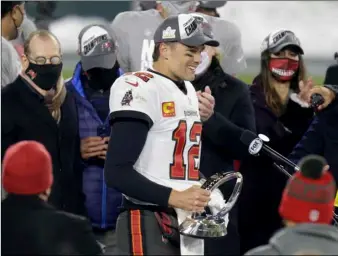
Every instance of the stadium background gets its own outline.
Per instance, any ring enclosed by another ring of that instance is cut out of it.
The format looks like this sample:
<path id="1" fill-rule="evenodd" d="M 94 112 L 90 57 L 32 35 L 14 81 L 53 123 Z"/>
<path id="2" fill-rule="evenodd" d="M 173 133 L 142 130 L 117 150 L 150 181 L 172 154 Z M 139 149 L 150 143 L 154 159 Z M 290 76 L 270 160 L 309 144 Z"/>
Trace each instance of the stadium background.
<path id="1" fill-rule="evenodd" d="M 242 43 L 247 60 L 248 68 L 239 77 L 250 84 L 253 77 L 259 71 L 259 51 L 260 45 L 264 37 L 270 32 L 278 28 L 287 28 L 293 30 L 299 37 L 305 51 L 306 56 L 305 60 L 308 68 L 308 74 L 312 76 L 317 83 L 322 83 L 326 68 L 334 62 L 333 57 L 334 52 L 338 50 L 338 1 L 299 1 L 289 2 L 275 1 L 271 2 L 259 1 L 230 1 L 223 7 L 218 10 L 222 18 L 226 19 L 233 22 L 240 28 L 242 35 Z M 47 19 L 50 23 L 50 30 L 60 39 L 64 54 L 64 77 L 69 78 L 78 59 L 76 52 L 77 48 L 77 37 L 80 31 L 85 25 L 96 22 L 98 23 L 106 21 L 111 22 L 119 12 L 135 9 L 136 2 L 126 1 L 61 1 L 56 3 L 56 7 L 52 19 Z M 34 19 L 38 16 L 36 8 L 36 2 L 27 2 L 26 7 L 28 16 Z"/>

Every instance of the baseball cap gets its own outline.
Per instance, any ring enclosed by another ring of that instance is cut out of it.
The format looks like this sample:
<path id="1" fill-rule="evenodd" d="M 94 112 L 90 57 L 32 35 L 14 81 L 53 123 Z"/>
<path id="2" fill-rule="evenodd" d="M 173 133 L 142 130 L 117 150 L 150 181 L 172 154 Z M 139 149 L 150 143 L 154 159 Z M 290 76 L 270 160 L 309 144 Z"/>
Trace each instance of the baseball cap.
<path id="1" fill-rule="evenodd" d="M 203 8 L 210 9 L 214 9 L 219 8 L 225 5 L 227 1 L 199 1 L 198 6 L 198 7 Z"/>
<path id="2" fill-rule="evenodd" d="M 191 47 L 204 45 L 208 45 L 216 47 L 219 46 L 219 42 L 211 38 L 203 32 L 202 27 L 198 23 L 193 15 L 189 14 L 180 14 L 176 16 L 171 16 L 164 20 L 156 30 L 154 35 L 154 39 L 155 43 L 168 42 L 178 42 Z"/>
<path id="3" fill-rule="evenodd" d="M 38 142 L 34 141 L 22 141 L 9 147 L 5 153 L 3 161 L 3 171 L 2 176 L 3 182 L 3 186 L 6 192 L 19 195 L 34 195 L 42 193 L 52 186 L 53 181 L 52 166 L 52 162 L 50 154 L 44 146 Z"/>
<path id="4" fill-rule="evenodd" d="M 113 36 L 112 32 L 107 26 L 94 24 L 96 25 L 89 25 L 83 28 L 80 33 L 78 37 L 79 47 L 78 51 L 81 58 L 81 63 L 84 71 L 94 68 L 102 68 L 111 69 L 115 65 L 117 57 L 116 53 L 117 49 Z"/>
<path id="5" fill-rule="evenodd" d="M 284 29 L 280 29 L 278 30 L 273 32 L 268 35 L 263 41 L 261 48 L 261 52 L 263 52 L 267 50 L 271 52 L 272 53 L 276 53 L 280 51 L 284 48 L 288 46 L 293 46 L 298 49 L 298 50 L 300 54 L 304 54 L 304 52 L 302 48 L 299 40 L 292 31 Z"/>

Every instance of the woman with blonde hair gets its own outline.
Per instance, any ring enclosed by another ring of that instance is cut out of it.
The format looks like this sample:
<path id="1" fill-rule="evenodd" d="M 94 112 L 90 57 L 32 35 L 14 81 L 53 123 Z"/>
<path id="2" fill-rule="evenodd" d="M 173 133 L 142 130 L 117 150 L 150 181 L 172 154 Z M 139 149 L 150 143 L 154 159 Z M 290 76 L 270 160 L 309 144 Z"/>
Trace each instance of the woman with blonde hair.
<path id="1" fill-rule="evenodd" d="M 76 169 L 74 166 L 77 155 L 76 153 L 79 146 L 79 142 L 77 138 L 77 124 L 76 107 L 73 98 L 67 95 L 62 75 L 62 53 L 60 44 L 57 38 L 49 32 L 44 30 L 38 30 L 31 33 L 25 42 L 24 47 L 24 52 L 21 57 L 22 65 L 22 71 L 20 76 L 9 86 L 2 90 L 2 100 L 1 104 L 2 116 L 1 130 L 2 140 L 2 157 L 9 146 L 23 140 L 34 140 L 43 144 L 47 149 L 52 157 L 54 181 L 51 194 L 49 198 L 50 203 L 59 209 L 75 213 L 82 213 L 83 206 L 83 202 L 79 196 L 81 195 L 81 176 L 77 176 Z"/>
<path id="2" fill-rule="evenodd" d="M 307 102 L 302 100 L 302 94 L 306 94 L 313 86 L 311 79 L 307 80 L 303 56 L 304 52 L 297 37 L 291 30 L 279 30 L 270 34 L 264 39 L 261 50 L 261 70 L 250 88 L 251 97 L 255 110 L 256 128 L 257 134 L 266 134 L 270 139 L 269 146 L 285 156 L 289 155 L 308 127 L 313 117 L 314 112 Z M 241 163 L 240 170 L 244 176 L 245 184 L 242 191 L 239 206 L 239 228 L 241 239 L 241 249 L 243 253 L 255 247 L 267 243 L 272 234 L 284 225 L 278 213 L 278 207 L 287 179 L 285 175 L 274 168 L 272 160 L 262 155 L 258 157 L 249 157 Z"/>

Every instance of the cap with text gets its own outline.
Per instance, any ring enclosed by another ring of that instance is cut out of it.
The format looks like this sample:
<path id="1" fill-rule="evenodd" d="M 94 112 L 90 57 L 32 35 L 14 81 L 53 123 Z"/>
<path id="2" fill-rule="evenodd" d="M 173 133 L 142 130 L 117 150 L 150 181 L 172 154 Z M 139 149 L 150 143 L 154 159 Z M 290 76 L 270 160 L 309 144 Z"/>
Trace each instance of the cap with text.
<path id="1" fill-rule="evenodd" d="M 116 62 L 117 57 L 116 52 L 116 45 L 112 33 L 109 28 L 103 25 L 88 25 L 82 29 L 79 35 L 78 39 L 79 43 L 79 47 L 78 51 L 81 57 L 81 63 L 84 71 L 94 68 L 104 68 L 109 69 L 113 68 Z"/>
<path id="2" fill-rule="evenodd" d="M 174 42 L 178 42 L 183 44 L 187 46 L 194 47 L 204 45 L 208 45 L 216 47 L 219 46 L 219 42 L 211 38 L 203 32 L 202 26 L 201 28 L 193 15 L 189 14 L 180 14 L 176 16 L 171 16 L 163 21 L 161 25 L 156 29 L 154 36 L 154 42 L 157 43 Z"/>
<path id="3" fill-rule="evenodd" d="M 264 39 L 262 44 L 261 47 L 261 52 L 263 52 L 267 50 L 272 53 L 276 53 L 282 50 L 286 47 L 294 47 L 300 54 L 304 54 L 304 52 L 302 48 L 299 40 L 292 31 L 284 29 L 280 29 L 271 33 Z"/>
<path id="4" fill-rule="evenodd" d="M 208 9 L 216 9 L 224 6 L 227 2 L 228 1 L 199 1 L 198 6 L 198 7 Z"/>

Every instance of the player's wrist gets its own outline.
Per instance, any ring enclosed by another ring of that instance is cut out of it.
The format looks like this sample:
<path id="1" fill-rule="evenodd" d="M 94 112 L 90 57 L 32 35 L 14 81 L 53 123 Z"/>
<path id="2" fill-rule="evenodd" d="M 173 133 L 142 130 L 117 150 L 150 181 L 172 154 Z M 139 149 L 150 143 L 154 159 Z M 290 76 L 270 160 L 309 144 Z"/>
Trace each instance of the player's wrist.
<path id="1" fill-rule="evenodd" d="M 172 188 L 170 195 L 169 194 L 168 206 L 171 207 L 177 207 L 176 200 L 179 196 L 179 194 L 180 192 L 173 189 Z"/>

